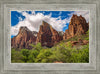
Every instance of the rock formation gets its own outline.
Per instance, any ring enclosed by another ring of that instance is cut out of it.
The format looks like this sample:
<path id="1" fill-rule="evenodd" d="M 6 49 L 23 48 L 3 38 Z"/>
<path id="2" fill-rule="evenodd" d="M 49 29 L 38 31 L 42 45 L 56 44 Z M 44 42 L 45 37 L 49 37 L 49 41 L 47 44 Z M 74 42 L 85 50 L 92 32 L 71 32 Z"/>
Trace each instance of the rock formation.
<path id="1" fill-rule="evenodd" d="M 30 49 L 31 48 L 30 44 L 35 44 L 36 40 L 36 35 L 35 37 L 36 33 L 37 32 L 32 31 L 34 32 L 30 31 L 27 27 L 20 27 L 18 35 L 11 39 L 11 47 L 14 48 L 18 48 L 23 49 L 21 48 L 26 48 Z M 34 34 L 35 34 L 35 35 L 34 36 Z"/>
<path id="2" fill-rule="evenodd" d="M 81 39 L 77 41 L 70 41 L 73 47 L 74 46 L 85 45 L 86 45 L 90 42 L 87 40 L 81 40 Z"/>
<path id="3" fill-rule="evenodd" d="M 12 38 L 11 41 L 11 47 L 14 48 L 20 48 L 18 49 L 26 48 L 31 49 L 30 43 L 31 44 L 35 44 L 39 42 L 40 42 L 42 46 L 51 47 L 53 46 L 58 42 L 62 40 L 68 39 L 73 37 L 76 36 L 84 34 L 88 31 L 89 25 L 90 24 L 86 22 L 85 18 L 80 15 L 81 16 L 73 15 L 71 19 L 69 24 L 69 28 L 65 31 L 65 33 L 62 31 L 57 32 L 56 30 L 52 28 L 53 27 L 46 22 L 44 21 L 43 21 L 41 26 L 40 24 L 40 28 L 38 33 L 34 31 L 30 31 L 27 27 L 21 27 L 19 30 L 19 31 L 18 35 Z M 89 42 L 85 41 L 82 43 L 86 43 L 85 44 Z"/>
<path id="4" fill-rule="evenodd" d="M 52 26 L 47 23 L 48 22 L 43 21 L 41 26 L 40 27 L 39 31 L 37 35 L 37 38 L 36 43 L 40 42 L 42 46 L 52 47 L 54 44 L 62 40 L 63 38 L 63 37 L 59 35 L 59 34 L 56 30 L 52 28 Z"/>
<path id="5" fill-rule="evenodd" d="M 74 15 L 74 13 L 70 21 L 69 26 L 69 27 L 65 32 L 63 36 L 64 41 L 66 39 L 67 39 L 71 38 L 75 36 L 85 34 L 88 29 L 89 25 L 86 21 L 85 18 L 80 15 L 81 16 Z"/>

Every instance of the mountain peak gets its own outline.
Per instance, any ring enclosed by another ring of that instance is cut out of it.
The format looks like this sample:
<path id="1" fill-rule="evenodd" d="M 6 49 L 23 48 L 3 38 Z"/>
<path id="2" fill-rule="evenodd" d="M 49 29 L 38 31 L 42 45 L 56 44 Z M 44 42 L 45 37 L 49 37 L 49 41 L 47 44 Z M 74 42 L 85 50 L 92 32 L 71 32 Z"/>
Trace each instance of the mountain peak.
<path id="1" fill-rule="evenodd" d="M 20 29 L 20 30 L 24 29 L 22 30 L 27 30 L 29 29 L 25 26 L 21 26 Z"/>
<path id="2" fill-rule="evenodd" d="M 29 48 L 27 49 L 33 48 L 29 45 L 31 44 L 35 44 L 36 40 L 36 36 L 37 34 L 34 30 L 33 32 L 28 29 L 28 28 L 24 26 L 25 27 L 20 27 L 18 35 L 12 38 L 11 42 L 12 41 L 11 43 L 13 44 L 11 44 L 12 48 L 18 48 L 22 49 L 23 48 Z"/>
<path id="3" fill-rule="evenodd" d="M 21 28 L 20 26 L 19 32 L 21 33 L 26 31 L 30 31 L 26 26 L 22 26 Z"/>
<path id="4" fill-rule="evenodd" d="M 82 17 L 82 15 L 79 16 Z"/>
<path id="5" fill-rule="evenodd" d="M 78 16 L 74 14 L 73 15 L 71 19 L 69 24 L 69 28 L 65 31 L 63 38 L 64 39 L 68 39 L 75 36 L 85 34 L 88 30 L 88 22 L 87 24 L 86 20 L 82 15 Z"/>
<path id="6" fill-rule="evenodd" d="M 55 44 L 63 39 L 62 36 L 60 36 L 56 30 L 52 28 L 52 26 L 46 22 L 44 21 L 43 21 L 41 26 L 40 27 L 39 31 L 37 35 L 37 38 L 36 43 L 40 42 L 42 46 L 51 47 Z"/>
<path id="7" fill-rule="evenodd" d="M 47 22 L 43 21 L 42 20 L 42 25 L 49 25 Z"/>
<path id="8" fill-rule="evenodd" d="M 72 18 L 76 18 L 74 17 L 79 18 L 85 18 L 81 15 L 79 16 L 75 14 L 74 15 L 73 13 Z"/>
<path id="9" fill-rule="evenodd" d="M 77 17 L 76 13 L 75 15 L 74 13 L 72 16 L 73 19 L 73 17 Z"/>

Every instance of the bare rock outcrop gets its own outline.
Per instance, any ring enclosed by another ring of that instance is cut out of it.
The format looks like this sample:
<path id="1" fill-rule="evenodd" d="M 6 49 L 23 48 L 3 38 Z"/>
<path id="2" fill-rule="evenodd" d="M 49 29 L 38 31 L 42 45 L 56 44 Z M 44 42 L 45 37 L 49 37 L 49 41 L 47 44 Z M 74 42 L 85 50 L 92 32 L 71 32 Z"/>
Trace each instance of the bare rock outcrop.
<path id="1" fill-rule="evenodd" d="M 74 15 L 74 13 L 70 21 L 69 26 L 69 27 L 65 32 L 63 36 L 64 41 L 66 39 L 72 38 L 72 37 L 85 34 L 88 30 L 89 26 L 89 23 L 86 22 L 85 18 L 80 15 L 81 16 Z"/>
<path id="2" fill-rule="evenodd" d="M 20 48 L 18 49 L 26 48 L 30 49 L 31 48 L 30 44 L 35 44 L 36 40 L 36 36 L 34 36 L 34 32 L 30 31 L 27 27 L 20 27 L 18 35 L 12 38 L 11 41 L 11 47 L 14 48 Z M 36 32 L 35 33 L 36 35 Z"/>
<path id="3" fill-rule="evenodd" d="M 51 47 L 56 43 L 62 40 L 63 38 L 63 37 L 59 35 L 59 34 L 56 30 L 52 28 L 52 26 L 47 23 L 48 22 L 43 21 L 41 26 L 40 27 L 39 31 L 37 35 L 37 38 L 36 43 L 40 42 L 42 46 Z"/>

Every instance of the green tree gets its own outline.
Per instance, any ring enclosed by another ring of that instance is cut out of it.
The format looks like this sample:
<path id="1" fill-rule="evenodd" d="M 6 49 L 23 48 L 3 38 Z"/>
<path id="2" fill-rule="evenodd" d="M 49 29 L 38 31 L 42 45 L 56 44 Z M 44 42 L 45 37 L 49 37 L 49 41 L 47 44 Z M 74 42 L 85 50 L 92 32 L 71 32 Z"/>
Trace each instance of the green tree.
<path id="1" fill-rule="evenodd" d="M 21 49 L 21 53 L 23 56 L 23 61 L 26 62 L 28 61 L 28 57 L 30 53 L 28 49 Z"/>
<path id="2" fill-rule="evenodd" d="M 14 63 L 23 63 L 25 61 L 22 61 L 23 57 L 21 53 L 19 52 L 21 51 L 15 51 L 17 50 L 13 49 L 11 51 L 11 62 Z"/>
<path id="3" fill-rule="evenodd" d="M 29 63 L 34 62 L 35 62 L 36 59 L 38 54 L 39 54 L 39 51 L 37 50 L 30 50 L 30 55 L 28 57 L 29 61 L 27 62 L 31 62 Z"/>
<path id="4" fill-rule="evenodd" d="M 36 59 L 35 62 L 40 62 L 45 63 L 51 61 L 47 58 L 51 55 L 52 55 L 52 51 L 49 49 L 42 49 Z"/>
<path id="5" fill-rule="evenodd" d="M 33 47 L 32 50 L 36 50 L 40 51 L 42 48 L 41 43 L 37 43 L 36 45 L 31 44 L 29 45 Z"/>

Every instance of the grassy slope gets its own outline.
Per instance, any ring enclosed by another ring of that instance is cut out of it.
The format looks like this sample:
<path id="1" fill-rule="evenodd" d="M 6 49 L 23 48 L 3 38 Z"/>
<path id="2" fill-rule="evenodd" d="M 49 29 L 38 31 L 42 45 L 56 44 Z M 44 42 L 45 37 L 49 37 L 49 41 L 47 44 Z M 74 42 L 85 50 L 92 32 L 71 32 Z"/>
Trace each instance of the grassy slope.
<path id="1" fill-rule="evenodd" d="M 71 41 L 78 41 L 78 39 L 85 40 L 89 40 L 89 36 L 87 34 L 83 34 L 85 35 L 76 36 L 72 38 L 60 41 L 60 42 L 55 44 L 55 46 L 58 45 L 63 42 L 64 43 Z"/>

